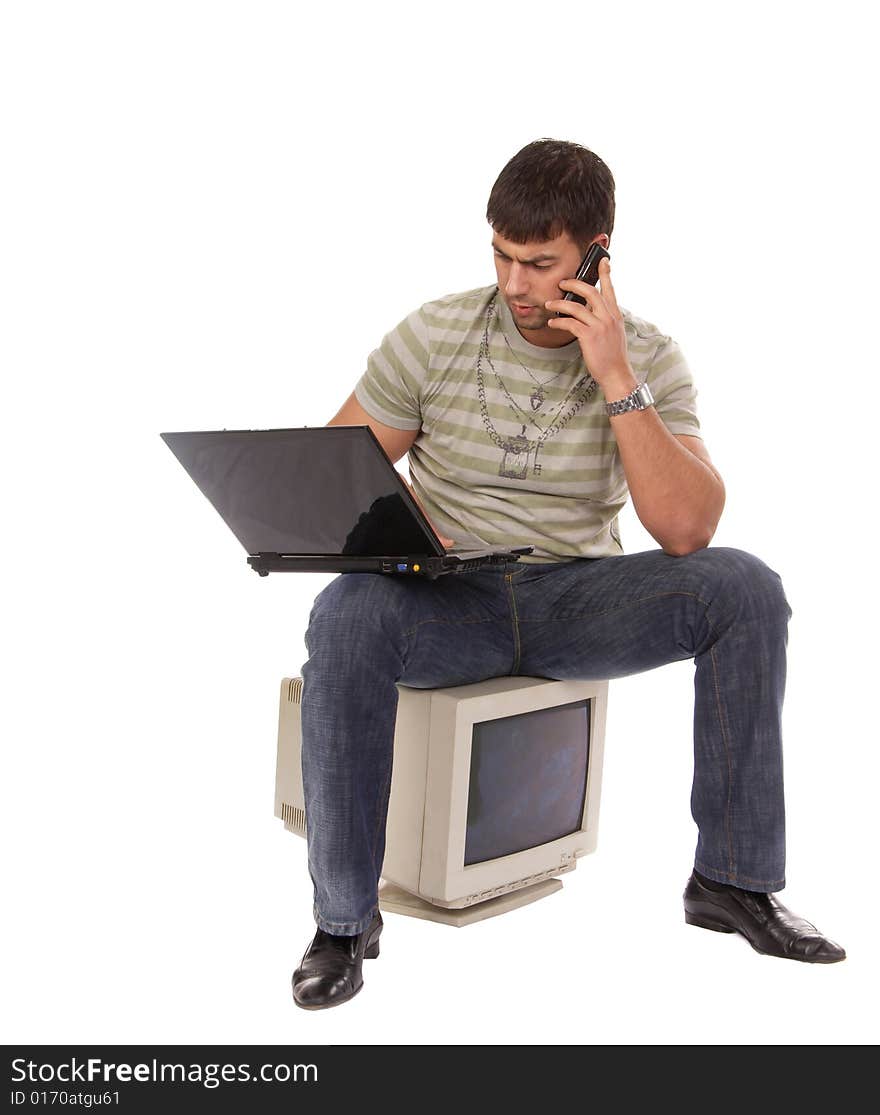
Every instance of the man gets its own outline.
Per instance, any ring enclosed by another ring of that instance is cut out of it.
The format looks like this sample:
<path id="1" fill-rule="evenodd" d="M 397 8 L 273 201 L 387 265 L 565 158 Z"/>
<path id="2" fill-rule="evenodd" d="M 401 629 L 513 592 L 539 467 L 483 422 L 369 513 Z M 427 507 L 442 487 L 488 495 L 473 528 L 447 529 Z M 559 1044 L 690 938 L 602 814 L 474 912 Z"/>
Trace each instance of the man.
<path id="1" fill-rule="evenodd" d="M 724 506 L 724 485 L 701 440 L 690 373 L 676 342 L 617 304 L 608 260 L 602 260 L 598 288 L 572 279 L 589 244 L 609 247 L 614 219 L 614 180 L 603 160 L 577 144 L 542 139 L 522 149 L 500 173 L 487 203 L 498 284 L 425 304 L 386 336 L 353 393 L 330 424 L 368 424 L 393 462 L 408 452 L 413 491 L 447 546 L 464 549 L 532 545 L 535 551 L 524 561 L 433 581 L 357 573 L 339 576 L 318 596 L 309 622 L 302 703 L 303 773 L 317 932 L 292 980 L 299 1006 L 315 1010 L 347 1001 L 362 988 L 362 960 L 377 956 L 382 925 L 376 893 L 383 859 L 398 682 L 417 687 L 444 687 L 515 674 L 562 679 L 623 676 L 686 658 L 696 660 L 692 811 L 699 831 L 694 870 L 684 892 L 685 918 L 696 926 L 744 935 L 759 953 L 826 964 L 844 959 L 845 951 L 772 897 L 784 887 L 784 814 L 780 723 L 789 609 L 778 576 L 757 558 L 737 550 L 708 548 Z M 623 556 L 616 517 L 627 497 L 661 549 Z M 587 303 L 561 301 L 567 290 Z"/>

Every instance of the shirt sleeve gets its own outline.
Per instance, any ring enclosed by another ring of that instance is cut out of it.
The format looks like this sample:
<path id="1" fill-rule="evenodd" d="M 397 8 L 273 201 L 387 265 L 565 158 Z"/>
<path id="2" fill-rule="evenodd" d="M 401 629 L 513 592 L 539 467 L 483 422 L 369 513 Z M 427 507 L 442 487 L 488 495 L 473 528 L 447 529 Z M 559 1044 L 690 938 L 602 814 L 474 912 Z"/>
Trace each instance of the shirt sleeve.
<path id="1" fill-rule="evenodd" d="M 393 428 L 408 430 L 419 430 L 422 424 L 421 400 L 424 386 L 428 375 L 430 358 L 428 328 L 421 309 L 412 313 L 384 338 L 378 348 L 368 356 L 367 368 L 355 387 L 356 398 L 371 417 Z"/>
<path id="2" fill-rule="evenodd" d="M 657 411 L 667 428 L 675 435 L 701 436 L 696 407 L 697 394 L 690 369 L 678 344 L 668 336 L 657 349 L 647 376 L 647 381 L 654 397 Z"/>

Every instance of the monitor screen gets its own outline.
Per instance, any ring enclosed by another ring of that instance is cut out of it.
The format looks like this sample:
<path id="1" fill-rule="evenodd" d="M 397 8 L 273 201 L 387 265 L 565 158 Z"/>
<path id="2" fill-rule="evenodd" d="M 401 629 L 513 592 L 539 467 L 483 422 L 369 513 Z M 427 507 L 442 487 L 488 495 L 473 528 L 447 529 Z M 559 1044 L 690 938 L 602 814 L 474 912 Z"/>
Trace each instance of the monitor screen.
<path id="1" fill-rule="evenodd" d="M 585 700 L 473 724 L 464 865 L 476 864 L 534 847 L 580 830 L 585 802 L 589 754 L 590 700 Z"/>

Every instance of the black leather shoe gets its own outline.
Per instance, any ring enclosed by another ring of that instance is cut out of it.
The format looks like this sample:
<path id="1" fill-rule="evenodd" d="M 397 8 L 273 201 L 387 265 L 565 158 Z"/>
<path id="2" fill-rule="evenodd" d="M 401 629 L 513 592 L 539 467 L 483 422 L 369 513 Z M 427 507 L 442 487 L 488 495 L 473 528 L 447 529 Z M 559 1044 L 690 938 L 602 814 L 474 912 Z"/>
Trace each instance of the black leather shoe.
<path id="1" fill-rule="evenodd" d="M 297 1005 L 305 1009 L 322 1009 L 346 1002 L 359 992 L 363 985 L 362 960 L 376 958 L 379 954 L 379 939 L 383 926 L 381 914 L 377 911 L 368 929 L 359 935 L 349 936 L 335 936 L 318 929 L 292 979 L 293 996 Z"/>
<path id="2" fill-rule="evenodd" d="M 742 934 L 759 953 L 811 963 L 834 963 L 847 958 L 844 949 L 823 935 L 813 924 L 792 913 L 771 894 L 753 892 L 703 879 L 693 872 L 684 892 L 685 921 L 689 924 L 718 932 Z"/>

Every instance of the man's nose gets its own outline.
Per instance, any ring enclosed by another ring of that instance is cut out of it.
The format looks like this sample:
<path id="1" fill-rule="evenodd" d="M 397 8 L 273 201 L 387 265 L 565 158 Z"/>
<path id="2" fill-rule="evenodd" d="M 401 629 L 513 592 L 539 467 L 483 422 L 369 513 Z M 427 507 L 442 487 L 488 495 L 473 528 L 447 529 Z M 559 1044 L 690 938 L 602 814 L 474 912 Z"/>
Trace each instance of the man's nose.
<path id="1" fill-rule="evenodd" d="M 528 288 L 528 278 L 526 268 L 516 262 L 511 263 L 507 281 L 505 287 L 505 291 L 509 296 L 524 295 Z"/>

